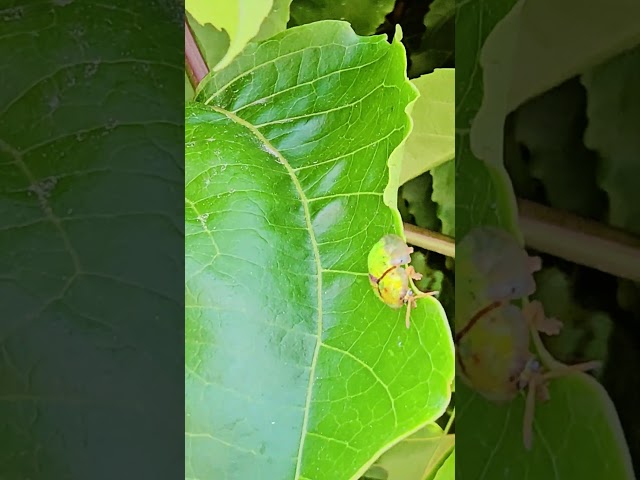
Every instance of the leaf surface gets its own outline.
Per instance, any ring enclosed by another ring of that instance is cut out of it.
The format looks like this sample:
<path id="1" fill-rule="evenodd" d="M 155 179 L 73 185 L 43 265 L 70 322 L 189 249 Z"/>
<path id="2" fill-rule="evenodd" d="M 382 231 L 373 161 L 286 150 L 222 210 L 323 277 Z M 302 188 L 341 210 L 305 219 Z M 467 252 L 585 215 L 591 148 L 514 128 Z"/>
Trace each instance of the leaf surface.
<path id="1" fill-rule="evenodd" d="M 186 298 L 186 436 L 187 476 L 198 478 L 243 478 L 314 479 L 357 478 L 375 458 L 399 438 L 441 415 L 448 403 L 453 372 L 452 338 L 442 307 L 434 298 L 419 302 L 408 331 L 404 325 L 404 310 L 393 310 L 379 301 L 369 285 L 366 262 L 369 250 L 384 234 L 401 231 L 398 212 L 386 204 L 385 189 L 398 183 L 399 165 L 388 165 L 393 152 L 407 135 L 410 123 L 406 110 L 417 95 L 406 77 L 405 50 L 396 38 L 391 45 L 382 37 L 357 37 L 347 23 L 329 21 L 293 28 L 265 42 L 251 45 L 226 69 L 206 79 L 198 98 L 202 103 L 188 106 L 186 134 Z"/>
<path id="2" fill-rule="evenodd" d="M 117 0 L 103 3 L 71 2 L 20 3 L 7 10 L 3 2 L 1 56 L 9 60 L 2 65 L 0 97 L 0 333 L 1 343 L 0 444 L 3 478 L 66 478 L 177 477 L 182 474 L 178 454 L 182 420 L 183 276 L 183 121 L 180 94 L 183 52 L 182 10 L 172 2 L 133 2 Z"/>
<path id="3" fill-rule="evenodd" d="M 455 2 L 451 0 L 433 0 L 424 18 L 425 31 L 419 49 L 411 54 L 410 76 L 413 77 L 432 72 L 436 68 L 441 67 L 450 62 L 455 54 L 454 44 L 455 40 Z"/>
<path id="4" fill-rule="evenodd" d="M 458 381 L 456 386 L 458 413 L 456 419 L 457 443 L 459 458 L 456 475 L 459 479 L 530 478 L 566 478 L 570 475 L 585 479 L 616 478 L 634 478 L 629 456 L 615 408 L 602 386 L 583 373 L 550 381 L 550 401 L 536 403 L 532 451 L 525 450 L 523 440 L 524 397 L 520 396 L 501 404 L 491 402 Z M 474 226 L 495 225 L 521 238 L 517 223 L 517 214 L 512 186 L 503 166 L 502 151 L 504 121 L 508 110 L 508 97 L 500 86 L 509 83 L 513 56 L 513 45 L 505 45 L 508 39 L 515 41 L 516 26 L 508 15 L 513 5 L 502 4 L 500 9 L 474 1 L 459 4 L 456 18 L 458 83 L 456 114 L 457 139 L 456 148 L 456 235 L 461 240 Z M 488 77 L 481 67 L 485 65 L 495 65 L 494 61 L 502 65 L 502 70 L 496 69 Z M 467 300 L 456 295 L 456 312 L 462 311 Z M 487 50 L 487 37 L 492 34 L 492 47 L 501 47 L 496 50 Z M 470 143 L 468 126 L 472 127 L 476 138 Z M 456 318 L 457 323 L 464 325 L 464 318 Z M 517 3 L 511 14 L 523 6 Z M 487 87 L 489 80 L 498 82 Z M 480 105 L 487 107 L 480 113 Z"/>
<path id="5" fill-rule="evenodd" d="M 297 26 L 317 21 L 331 19 L 348 21 L 352 26 L 355 32 L 361 35 L 372 35 L 385 20 L 385 16 L 394 9 L 395 0 L 352 0 L 348 1 L 316 0 L 293 0 L 291 7 L 291 19 Z"/>
<path id="6" fill-rule="evenodd" d="M 199 25 L 204 27 L 208 25 L 212 26 L 217 30 L 227 34 L 229 38 L 229 46 L 224 55 L 216 65 L 209 65 L 211 70 L 220 70 L 229 64 L 258 33 L 263 22 L 269 14 L 274 4 L 274 0 L 185 0 L 185 9 Z"/>
<path id="7" fill-rule="evenodd" d="M 413 127 L 404 147 L 404 156 L 400 180 L 402 184 L 443 163 L 454 158 L 455 148 L 455 69 L 437 69 L 433 73 L 411 80 L 421 94 L 412 110 Z"/>
<path id="8" fill-rule="evenodd" d="M 435 480 L 453 480 L 456 478 L 455 461 L 455 448 L 449 456 L 445 461 L 443 465 L 438 471 L 434 479 Z"/>
<path id="9" fill-rule="evenodd" d="M 455 439 L 454 435 L 444 435 L 442 430 L 437 424 L 429 424 L 414 434 L 408 437 L 381 456 L 375 465 L 384 469 L 387 473 L 387 480 L 423 480 L 427 478 L 431 478 L 437 473 L 443 462 L 449 455 L 453 448 Z"/>

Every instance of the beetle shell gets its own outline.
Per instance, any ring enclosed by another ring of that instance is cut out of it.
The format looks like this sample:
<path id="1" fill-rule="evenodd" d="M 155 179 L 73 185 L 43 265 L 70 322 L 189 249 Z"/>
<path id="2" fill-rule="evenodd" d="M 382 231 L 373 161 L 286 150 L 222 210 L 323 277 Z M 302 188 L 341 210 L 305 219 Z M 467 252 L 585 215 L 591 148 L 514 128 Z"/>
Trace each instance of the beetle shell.
<path id="1" fill-rule="evenodd" d="M 506 231 L 493 227 L 484 226 L 475 229 L 465 236 L 456 248 L 456 272 L 459 279 L 456 283 L 456 309 L 458 321 L 466 322 L 475 311 L 494 301 L 506 301 L 518 299 L 531 295 L 536 289 L 533 273 L 541 268 L 540 258 L 530 256 L 516 238 Z"/>
<path id="2" fill-rule="evenodd" d="M 519 307 L 509 304 L 505 304 L 485 314 L 469 332 L 458 343 L 457 360 L 461 377 L 468 385 L 489 400 L 496 402 L 503 402 L 513 399 L 521 388 L 521 376 L 533 357 L 529 349 L 529 329 L 527 320 Z"/>
<path id="3" fill-rule="evenodd" d="M 401 266 L 391 268 L 378 282 L 374 288 L 380 299 L 386 304 L 395 309 L 401 308 L 404 304 L 410 290 L 409 283 L 409 278 L 406 269 Z"/>
<path id="4" fill-rule="evenodd" d="M 368 268 L 369 274 L 379 280 L 390 267 L 397 266 L 406 265 L 410 263 L 411 259 L 410 255 L 413 251 L 413 248 L 409 247 L 400 236 L 393 234 L 389 234 L 381 238 L 371 249 L 368 256 Z"/>

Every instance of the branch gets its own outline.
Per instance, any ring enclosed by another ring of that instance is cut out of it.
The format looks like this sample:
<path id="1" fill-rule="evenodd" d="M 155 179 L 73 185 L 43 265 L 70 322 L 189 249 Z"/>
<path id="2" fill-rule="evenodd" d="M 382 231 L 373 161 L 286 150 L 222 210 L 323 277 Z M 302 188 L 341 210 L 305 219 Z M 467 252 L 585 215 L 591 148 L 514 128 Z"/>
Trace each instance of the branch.
<path id="1" fill-rule="evenodd" d="M 185 17 L 185 61 L 187 74 L 191 84 L 195 90 L 201 81 L 209 72 L 208 68 L 193 36 L 193 34 L 190 27 Z"/>
<path id="2" fill-rule="evenodd" d="M 536 250 L 620 277 L 635 281 L 640 281 L 640 240 L 614 228 L 589 220 L 528 201 L 518 199 L 520 226 L 525 238 L 526 245 Z"/>
<path id="3" fill-rule="evenodd" d="M 439 233 L 433 232 L 404 222 L 404 232 L 409 244 L 450 257 L 455 258 L 455 240 Z"/>

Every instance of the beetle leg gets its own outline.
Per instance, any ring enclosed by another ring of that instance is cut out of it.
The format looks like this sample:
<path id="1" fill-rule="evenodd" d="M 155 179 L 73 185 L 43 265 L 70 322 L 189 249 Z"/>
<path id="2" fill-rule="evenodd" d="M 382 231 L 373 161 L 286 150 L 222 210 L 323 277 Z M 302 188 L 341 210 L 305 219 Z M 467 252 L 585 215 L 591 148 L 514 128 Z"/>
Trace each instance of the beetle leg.
<path id="1" fill-rule="evenodd" d="M 404 301 L 407 307 L 405 320 L 406 328 L 409 329 L 410 327 L 410 317 L 412 308 L 417 306 L 416 300 L 416 296 L 410 288 L 404 298 Z"/>
<path id="2" fill-rule="evenodd" d="M 406 272 L 409 277 L 414 280 L 418 280 L 422 279 L 422 275 L 420 273 L 416 272 L 413 266 L 407 266 L 406 268 Z"/>
<path id="3" fill-rule="evenodd" d="M 543 305 L 540 301 L 535 300 L 526 304 L 523 309 L 523 313 L 532 328 L 540 332 L 542 332 L 548 335 L 555 335 L 559 333 L 563 324 L 555 318 L 545 316 Z"/>
<path id="4" fill-rule="evenodd" d="M 590 361 L 587 362 L 556 368 L 547 372 L 543 376 L 544 380 L 561 377 L 562 376 L 577 372 L 584 372 L 597 369 L 602 366 L 602 362 L 598 361 Z"/>

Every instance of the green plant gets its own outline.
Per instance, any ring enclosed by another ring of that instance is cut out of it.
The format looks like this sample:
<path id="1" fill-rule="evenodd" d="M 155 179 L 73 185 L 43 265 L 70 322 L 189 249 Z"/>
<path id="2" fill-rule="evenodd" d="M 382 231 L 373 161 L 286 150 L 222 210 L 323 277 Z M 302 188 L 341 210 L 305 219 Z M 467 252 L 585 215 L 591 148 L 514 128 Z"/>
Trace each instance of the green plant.
<path id="1" fill-rule="evenodd" d="M 383 304 L 372 291 L 367 271 L 368 252 L 380 238 L 389 233 L 404 234 L 397 204 L 402 172 L 406 170 L 404 150 L 417 141 L 413 136 L 434 131 L 449 137 L 432 154 L 428 146 L 410 176 L 427 173 L 435 167 L 425 159 L 436 158 L 439 165 L 453 164 L 453 71 L 436 73 L 433 91 L 422 91 L 428 80 L 407 78 L 407 53 L 401 29 L 391 28 L 388 35 L 358 36 L 349 23 L 334 19 L 344 15 L 331 8 L 314 10 L 295 0 L 290 7 L 300 25 L 284 29 L 290 2 L 259 2 L 270 7 L 237 17 L 240 6 L 251 8 L 252 3 L 238 0 L 214 15 L 187 1 L 189 26 L 200 49 L 187 51 L 189 81 L 184 95 L 190 100 L 186 108 L 186 241 L 185 438 L 187 478 L 216 478 L 333 479 L 365 476 L 381 454 L 411 434 L 434 437 L 424 451 L 438 451 L 431 465 L 410 478 L 451 478 L 453 437 L 433 422 L 448 420 L 454 370 L 452 336 L 446 313 L 438 299 L 421 298 L 411 313 L 411 328 L 405 328 L 404 312 Z M 356 30 L 366 35 L 383 20 L 385 10 L 365 9 Z M 446 176 L 435 203 L 437 214 L 451 223 L 453 194 L 446 196 Z M 422 122 L 422 101 L 438 100 L 438 94 L 448 99 L 449 108 Z M 373 469 L 388 475 L 383 457 Z M 451 289 L 440 297 L 445 305 L 453 299 Z M 203 57 L 210 73 L 205 76 L 199 66 Z"/>
<path id="2" fill-rule="evenodd" d="M 511 2 L 489 6 L 474 1 L 461 4 L 456 12 L 459 86 L 456 122 L 459 133 L 456 149 L 457 235 L 461 239 L 477 226 L 494 224 L 529 246 L 543 248 L 552 231 L 548 226 L 536 231 L 528 220 L 531 209 L 518 210 L 516 195 L 557 208 L 621 226 L 633 233 L 638 218 L 628 214 L 637 202 L 613 171 L 631 177 L 635 171 L 628 160 L 630 151 L 637 151 L 637 138 L 631 134 L 631 119 L 619 113 L 620 100 L 633 89 L 621 80 L 639 67 L 633 53 L 618 54 L 638 43 L 638 26 L 629 19 L 637 15 L 637 7 L 617 5 L 604 12 L 591 3 Z M 533 434 L 539 445 L 527 453 L 522 442 L 523 395 L 504 405 L 495 405 L 464 385 L 457 385 L 458 403 L 459 461 L 457 475 L 461 478 L 499 478 L 507 473 L 514 478 L 563 478 L 568 474 L 581 478 L 634 478 L 629 451 L 622 428 L 633 440 L 635 427 L 621 423 L 619 417 L 633 418 L 625 411 L 625 402 L 612 403 L 615 390 L 607 378 L 612 370 L 629 379 L 625 363 L 613 362 L 607 344 L 612 327 L 608 316 L 618 312 L 623 303 L 612 308 L 607 276 L 592 273 L 583 265 L 615 270 L 617 265 L 607 262 L 608 252 L 594 252 L 591 258 L 541 256 L 543 269 L 536 274 L 537 289 L 533 297 L 542 301 L 546 311 L 566 323 L 560 335 L 540 341 L 534 338 L 533 348 L 546 368 L 557 366 L 555 356 L 568 363 L 596 358 L 607 362 L 602 384 L 582 373 L 551 380 L 549 401 L 537 406 Z M 561 86 L 541 102 L 536 97 L 578 75 L 586 88 L 586 117 L 579 84 Z M 598 289 L 574 281 L 587 276 L 597 280 Z M 560 229 L 568 237 L 556 239 L 560 245 L 582 230 Z M 545 32 L 544 43 L 535 36 L 517 35 L 522 32 Z M 542 54 L 537 50 L 541 44 L 558 46 Z M 608 195 L 609 207 L 602 209 L 602 190 Z M 614 35 L 603 26 L 620 23 Z M 579 10 L 581 19 L 594 19 L 592 23 L 574 21 Z"/>

